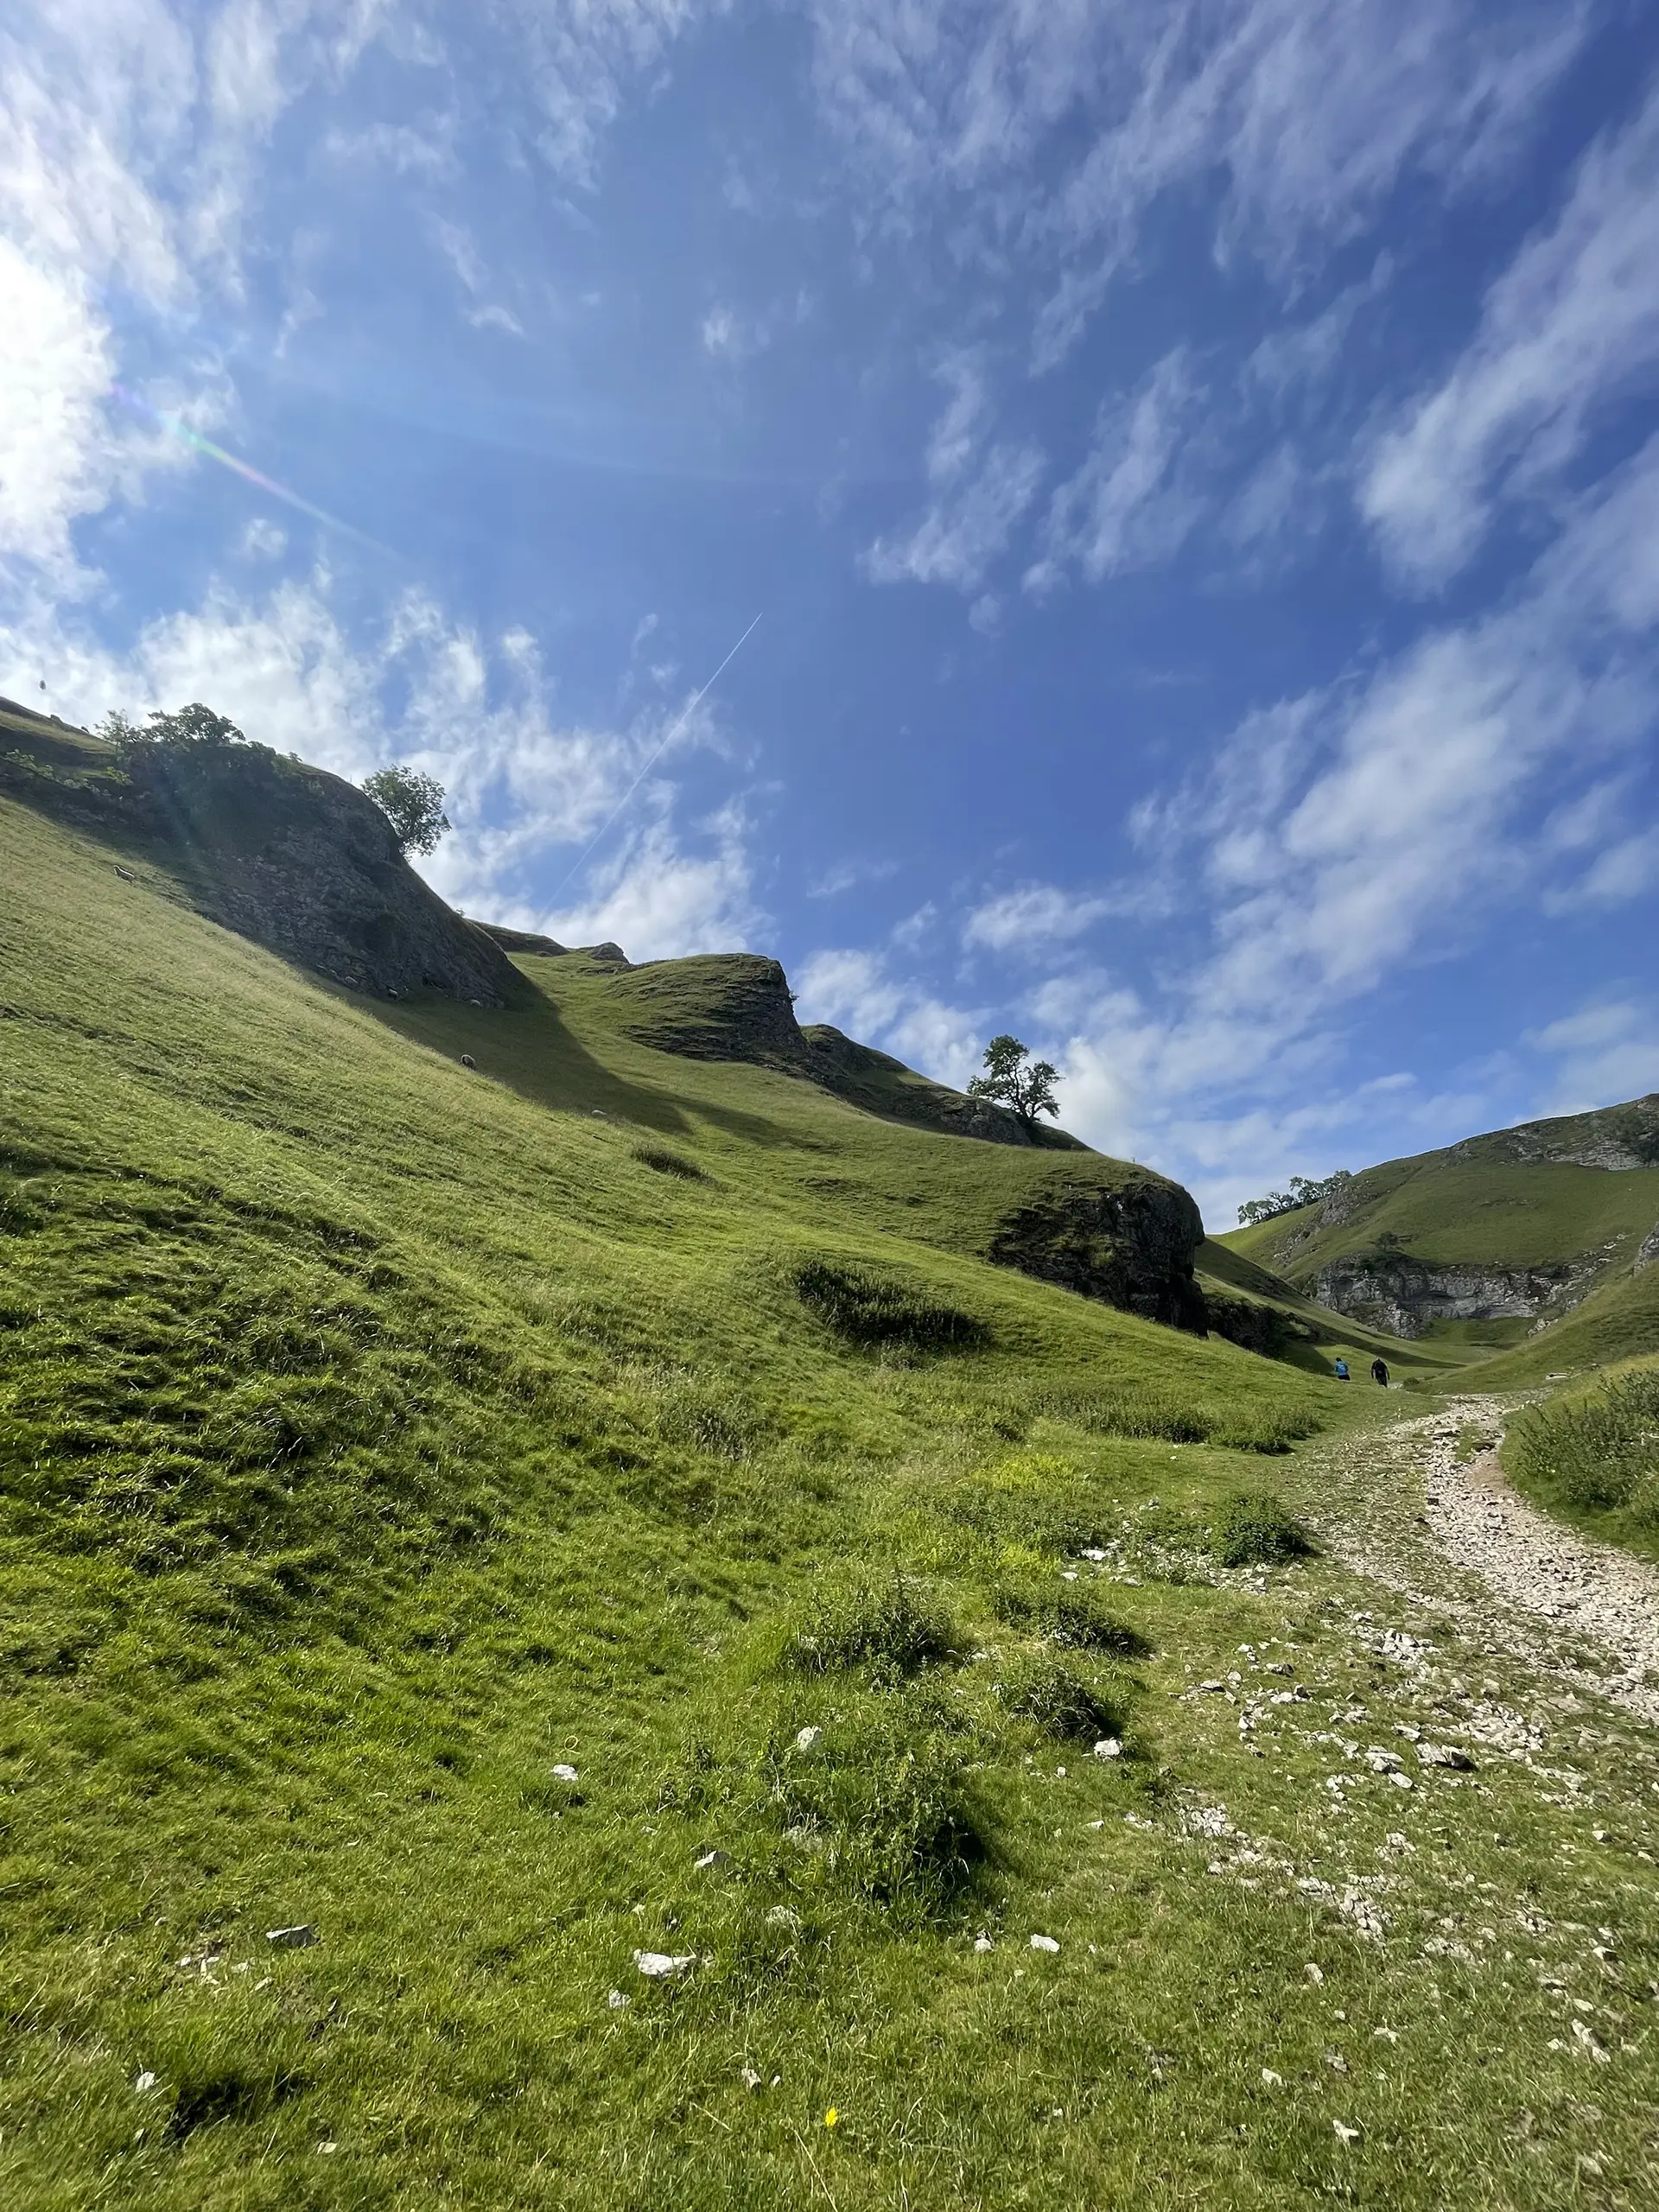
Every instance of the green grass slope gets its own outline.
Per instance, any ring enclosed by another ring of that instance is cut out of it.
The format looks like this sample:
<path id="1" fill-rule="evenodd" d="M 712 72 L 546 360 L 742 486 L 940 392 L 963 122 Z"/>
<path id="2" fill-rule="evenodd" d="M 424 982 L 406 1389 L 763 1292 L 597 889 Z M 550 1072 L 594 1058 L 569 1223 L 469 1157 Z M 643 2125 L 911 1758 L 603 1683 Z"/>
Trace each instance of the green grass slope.
<path id="1" fill-rule="evenodd" d="M 597 974 L 556 960 L 557 995 L 501 1011 L 375 1005 L 313 984 L 73 832 L 0 803 L 0 2202 L 33 2212 L 600 2207 L 1291 2206 L 1575 2201 L 1587 2155 L 1634 2173 L 1656 2119 L 1652 2081 L 1618 2050 L 1592 2126 L 1549 1990 L 1417 1927 L 1462 1929 L 1471 1799 L 1446 1774 L 1407 1796 L 1363 1768 L 1332 1797 L 1329 1730 L 1360 1695 L 1430 1728 L 1429 1694 L 1332 1556 L 1308 1554 L 1269 1491 L 1324 1498 L 1319 1421 L 1376 1418 L 1387 1402 L 1084 1300 L 973 1258 L 950 1192 L 971 1212 L 1063 1160 L 905 1129 L 761 1066 L 680 1059 L 620 1034 Z M 1577 1810 L 1482 1752 L 1478 1916 L 1587 1925 L 1608 1911 L 1605 1859 L 1562 1849 Z M 1648 1771 L 1620 1740 L 1597 1787 L 1639 1829 Z M 1637 1962 L 1659 1945 L 1618 1906 Z"/>
<path id="2" fill-rule="evenodd" d="M 1560 1391 L 1545 1402 L 1526 1407 L 1506 1432 L 1502 1448 L 1503 1466 L 1518 1489 L 1545 1509 L 1603 1538 L 1659 1560 L 1659 1359 L 1649 1357 L 1612 1364 L 1593 1380 Z"/>

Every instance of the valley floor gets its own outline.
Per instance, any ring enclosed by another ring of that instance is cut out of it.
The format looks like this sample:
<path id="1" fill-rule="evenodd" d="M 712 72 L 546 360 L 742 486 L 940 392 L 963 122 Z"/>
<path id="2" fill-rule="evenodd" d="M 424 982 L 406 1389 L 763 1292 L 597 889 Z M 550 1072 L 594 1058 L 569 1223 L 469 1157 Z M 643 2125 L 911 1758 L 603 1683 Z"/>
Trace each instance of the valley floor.
<path id="1" fill-rule="evenodd" d="M 973 1903 L 929 1928 L 797 1923 L 760 1983 L 744 1986 L 714 1950 L 741 1935 L 689 1902 L 668 1910 L 677 1884 L 594 1743 L 572 1751 L 614 1836 L 592 1863 L 616 1897 L 575 1920 L 594 1954 L 582 1973 L 546 1950 L 533 1885 L 475 1828 L 480 1878 L 427 1886 L 417 1826 L 435 1847 L 462 1807 L 452 1789 L 411 1809 L 339 1771 L 327 1812 L 297 1795 L 285 1893 L 320 1929 L 315 1948 L 284 1952 L 265 1940 L 270 1872 L 222 1828 L 213 1910 L 192 1935 L 186 1885 L 153 1880 L 161 1920 L 105 1926 L 89 1893 L 60 1885 L 56 1927 L 36 1929 L 31 1997 L 18 2012 L 0 2177 L 8 2204 L 36 2208 L 526 2206 L 1133 2207 L 1643 2208 L 1658 2154 L 1659 1736 L 1637 1712 L 1656 1684 L 1546 1580 L 1518 1583 L 1484 1525 L 1478 1453 L 1493 1402 L 1470 1400 L 1402 1423 L 1382 1399 L 1273 1468 L 1276 1484 L 1318 1531 L 1320 1555 L 1273 1568 L 1212 1569 L 1173 1539 L 1181 1510 L 1215 1478 L 1211 1454 L 1165 1446 L 1167 1482 L 1065 1572 L 1103 1583 L 1154 1636 L 1146 1704 L 1126 1758 L 1054 1745 L 1001 1784 L 1007 1853 Z M 302 2098 L 248 2126 L 209 2111 L 182 2128 L 168 2073 L 217 2044 L 254 2051 L 265 2019 L 279 2037 L 311 2038 Z M 630 1946 L 694 1954 L 682 1975 L 652 1982 L 629 1964 Z M 552 2017 L 538 2020 L 534 1977 L 550 1970 L 562 1984 Z M 716 1850 L 727 1833 L 715 1801 L 696 1840 Z M 166 1826 L 182 1844 L 189 1814 L 172 1803 Z"/>

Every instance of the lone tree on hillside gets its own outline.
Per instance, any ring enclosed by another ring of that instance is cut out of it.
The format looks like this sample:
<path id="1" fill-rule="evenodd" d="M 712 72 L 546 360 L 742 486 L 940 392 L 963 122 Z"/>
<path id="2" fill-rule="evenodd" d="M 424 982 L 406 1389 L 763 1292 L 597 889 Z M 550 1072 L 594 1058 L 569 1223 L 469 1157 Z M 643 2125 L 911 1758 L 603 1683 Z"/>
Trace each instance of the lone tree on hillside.
<path id="1" fill-rule="evenodd" d="M 992 1039 L 983 1052 L 984 1074 L 972 1078 L 966 1088 L 969 1096 L 990 1101 L 1011 1110 L 1028 1132 L 1036 1132 L 1041 1113 L 1058 1119 L 1058 1109 L 1054 1090 L 1059 1071 L 1046 1060 L 1030 1061 L 1027 1048 L 1011 1034 L 1002 1034 Z"/>
<path id="2" fill-rule="evenodd" d="M 404 855 L 413 852 L 429 855 L 452 826 L 443 810 L 444 789 L 435 779 L 398 764 L 378 770 L 364 780 L 362 789 L 387 816 Z"/>

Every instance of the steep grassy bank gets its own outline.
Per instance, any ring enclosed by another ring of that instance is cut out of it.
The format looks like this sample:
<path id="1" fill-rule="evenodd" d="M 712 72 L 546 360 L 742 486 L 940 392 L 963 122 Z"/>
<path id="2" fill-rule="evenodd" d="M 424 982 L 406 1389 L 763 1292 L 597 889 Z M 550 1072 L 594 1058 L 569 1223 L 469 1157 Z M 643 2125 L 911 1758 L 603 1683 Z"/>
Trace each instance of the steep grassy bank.
<path id="1" fill-rule="evenodd" d="M 1659 1360 L 1649 1358 L 1612 1365 L 1591 1380 L 1561 1390 L 1547 1401 L 1523 1409 L 1507 1430 L 1502 1451 L 1503 1465 L 1513 1482 L 1533 1502 L 1594 1534 L 1659 1560 Z"/>
<path id="2" fill-rule="evenodd" d="M 1076 1171 L 1076 1160 L 905 1129 L 766 1068 L 682 1059 L 616 1034 L 579 963 L 523 1009 L 372 1003 L 321 988 L 112 867 L 106 850 L 0 805 L 0 2200 L 35 2209 L 631 2206 L 1292 2205 L 1578 2202 L 1592 2155 L 1622 2203 L 1655 2123 L 1650 2062 L 1603 2017 L 1636 1999 L 1587 1985 L 1608 2067 L 1580 2055 L 1529 1957 L 1580 1993 L 1576 1927 L 1617 1917 L 1624 1977 L 1659 1955 L 1645 1891 L 1610 1902 L 1643 1827 L 1651 1759 L 1620 1737 L 1596 1772 L 1617 1845 L 1580 1845 L 1580 1808 L 1507 1752 L 1395 1785 L 1357 1738 L 1473 1726 L 1484 1658 L 1286 1530 L 1329 1504 L 1319 1424 L 1381 1420 L 1390 1402 L 1090 1303 L 973 1255 L 1016 1179 Z M 1446 1639 L 1433 1687 L 1399 1632 Z"/>

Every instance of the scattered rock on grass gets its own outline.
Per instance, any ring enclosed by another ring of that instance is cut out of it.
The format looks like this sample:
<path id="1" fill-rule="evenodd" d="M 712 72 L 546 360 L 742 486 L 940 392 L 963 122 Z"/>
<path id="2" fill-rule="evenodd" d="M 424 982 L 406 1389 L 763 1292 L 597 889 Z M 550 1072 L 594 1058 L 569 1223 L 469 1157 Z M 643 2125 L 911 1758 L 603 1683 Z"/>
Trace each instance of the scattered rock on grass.
<path id="1" fill-rule="evenodd" d="M 1061 1947 L 1058 1941 L 1046 1935 L 1033 1933 L 1029 1938 L 1029 1946 L 1032 1949 L 1047 1954 L 1058 1954 Z"/>
<path id="2" fill-rule="evenodd" d="M 275 1947 L 294 1948 L 308 1948 L 317 1943 L 319 1939 L 314 1928 L 308 1923 L 268 1929 L 266 1941 Z"/>
<path id="3" fill-rule="evenodd" d="M 1473 1771 L 1476 1764 L 1472 1757 L 1458 1747 L 1429 1742 L 1420 1742 L 1416 1747 L 1418 1758 L 1424 1765 L 1460 1771 Z"/>
<path id="4" fill-rule="evenodd" d="M 804 1751 L 810 1750 L 819 1739 L 823 1732 L 820 1726 L 810 1726 L 802 1728 L 798 1732 L 796 1740 L 797 1749 Z"/>
<path id="5" fill-rule="evenodd" d="M 644 1950 L 635 1950 L 632 1955 L 635 1966 L 642 1975 L 649 1979 L 666 1979 L 673 1977 L 694 1962 L 695 1955 L 669 1955 Z"/>
<path id="6" fill-rule="evenodd" d="M 1094 1755 L 1097 1759 L 1105 1760 L 1116 1759 L 1122 1756 L 1123 1747 L 1120 1739 L 1106 1738 L 1096 1741 L 1093 1747 Z"/>

